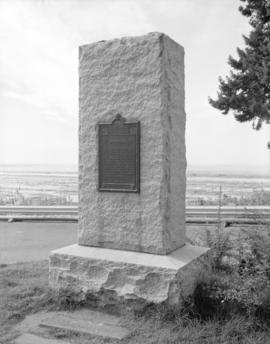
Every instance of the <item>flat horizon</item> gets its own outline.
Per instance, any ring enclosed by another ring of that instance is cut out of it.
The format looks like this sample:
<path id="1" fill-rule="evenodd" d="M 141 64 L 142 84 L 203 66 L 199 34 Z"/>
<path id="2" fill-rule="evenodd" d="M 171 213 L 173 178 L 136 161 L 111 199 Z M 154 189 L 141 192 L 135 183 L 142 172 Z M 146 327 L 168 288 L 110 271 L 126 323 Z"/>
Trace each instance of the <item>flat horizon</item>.
<path id="1" fill-rule="evenodd" d="M 187 172 L 196 171 L 202 171 L 224 172 L 254 173 L 265 174 L 270 174 L 270 164 L 261 165 L 241 164 L 237 165 L 223 164 L 187 164 Z M 42 163 L 44 164 L 36 163 L 22 163 L 10 163 L 6 164 L 0 163 L 0 171 L 16 171 L 49 172 L 63 171 L 68 172 L 77 172 L 78 168 L 78 164 L 58 164 Z"/>

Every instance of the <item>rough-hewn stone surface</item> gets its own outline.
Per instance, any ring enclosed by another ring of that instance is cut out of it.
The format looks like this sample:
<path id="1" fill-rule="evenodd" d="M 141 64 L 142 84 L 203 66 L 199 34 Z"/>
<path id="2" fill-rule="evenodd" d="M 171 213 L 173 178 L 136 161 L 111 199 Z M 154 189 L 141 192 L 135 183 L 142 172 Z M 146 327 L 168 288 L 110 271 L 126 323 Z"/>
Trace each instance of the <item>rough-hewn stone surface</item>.
<path id="1" fill-rule="evenodd" d="M 79 169 L 79 244 L 93 246 L 122 249 L 154 253 L 165 254 L 185 244 L 185 172 L 186 168 L 185 147 L 184 73 L 184 49 L 164 34 L 152 33 L 145 36 L 104 41 L 80 47 L 80 114 L 79 137 L 80 144 Z M 98 192 L 97 122 L 111 122 L 118 112 L 128 120 L 139 120 L 141 124 L 141 194 Z"/>
<path id="2" fill-rule="evenodd" d="M 187 244 L 168 255 L 160 255 L 93 247 L 84 247 L 76 244 L 52 252 L 50 258 L 50 285 L 57 290 L 68 290 L 80 299 L 91 296 L 117 302 L 121 301 L 134 300 L 146 302 L 176 304 L 180 304 L 182 299 L 192 292 L 197 273 L 205 262 L 208 249 Z"/>

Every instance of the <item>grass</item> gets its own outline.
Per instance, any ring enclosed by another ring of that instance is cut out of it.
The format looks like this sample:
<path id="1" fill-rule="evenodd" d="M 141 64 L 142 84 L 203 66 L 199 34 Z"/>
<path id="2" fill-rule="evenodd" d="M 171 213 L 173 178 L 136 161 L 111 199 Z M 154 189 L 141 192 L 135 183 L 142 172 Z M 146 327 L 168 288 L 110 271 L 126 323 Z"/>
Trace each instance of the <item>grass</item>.
<path id="1" fill-rule="evenodd" d="M 0 270 L 0 343 L 10 343 L 17 334 L 14 328 L 26 315 L 37 312 L 41 310 L 48 310 L 54 307 L 53 299 L 48 287 L 48 265 L 46 261 L 41 262 L 17 264 L 13 265 L 1 265 Z"/>
<path id="2" fill-rule="evenodd" d="M 238 314 L 233 314 L 224 321 L 214 317 L 206 321 L 202 321 L 199 316 L 193 313 L 189 307 L 180 310 L 174 309 L 169 310 L 161 306 L 149 306 L 136 313 L 127 311 L 122 316 L 122 323 L 131 330 L 131 335 L 123 342 L 129 344 L 142 343 L 149 344 L 160 343 L 164 344 L 168 343 L 173 344 L 179 343 L 188 344 L 194 343 L 199 344 L 236 343 L 255 344 L 265 344 L 270 343 L 270 330 L 266 328 L 259 328 L 255 326 L 253 320 Z M 12 341 L 18 334 L 15 326 L 24 319 L 26 315 L 35 313 L 40 311 L 57 310 L 64 306 L 55 301 L 48 285 L 48 265 L 46 261 L 41 262 L 25 263 L 5 266 L 5 265 L 0 266 L 0 344 L 12 343 Z M 79 337 L 63 331 L 58 332 L 50 333 L 58 338 L 65 339 L 67 336 L 72 343 L 78 343 L 82 344 L 87 343 L 115 343 L 115 341 L 101 338 L 90 340 L 83 336 Z"/>

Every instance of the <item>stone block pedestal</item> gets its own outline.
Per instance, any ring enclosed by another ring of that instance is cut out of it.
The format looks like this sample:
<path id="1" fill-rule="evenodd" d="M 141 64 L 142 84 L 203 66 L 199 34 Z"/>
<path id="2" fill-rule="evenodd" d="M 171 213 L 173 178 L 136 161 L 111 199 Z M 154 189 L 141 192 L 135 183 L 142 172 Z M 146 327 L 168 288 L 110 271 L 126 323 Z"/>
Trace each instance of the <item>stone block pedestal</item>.
<path id="1" fill-rule="evenodd" d="M 50 283 L 55 290 L 66 289 L 84 298 L 89 294 L 97 297 L 106 295 L 117 300 L 141 300 L 145 302 L 177 304 L 185 296 L 192 291 L 196 274 L 204 260 L 207 249 L 186 245 L 185 222 L 186 163 L 185 134 L 184 48 L 162 33 L 151 33 L 141 37 L 128 37 L 81 46 L 79 56 L 79 220 L 78 245 L 69 246 L 52 252 L 50 258 Z"/>
<path id="2" fill-rule="evenodd" d="M 51 252 L 50 259 L 50 282 L 52 287 L 59 290 L 69 290 L 75 294 L 80 299 L 84 299 L 89 295 L 98 297 L 100 293 L 105 294 L 107 291 L 113 301 L 120 302 L 134 300 L 138 300 L 147 303 L 165 303 L 171 305 L 179 304 L 183 298 L 187 296 L 192 292 L 197 275 L 206 261 L 208 249 L 201 247 L 196 247 L 188 244 L 167 255 L 160 255 L 94 247 L 86 247 L 75 244 Z"/>

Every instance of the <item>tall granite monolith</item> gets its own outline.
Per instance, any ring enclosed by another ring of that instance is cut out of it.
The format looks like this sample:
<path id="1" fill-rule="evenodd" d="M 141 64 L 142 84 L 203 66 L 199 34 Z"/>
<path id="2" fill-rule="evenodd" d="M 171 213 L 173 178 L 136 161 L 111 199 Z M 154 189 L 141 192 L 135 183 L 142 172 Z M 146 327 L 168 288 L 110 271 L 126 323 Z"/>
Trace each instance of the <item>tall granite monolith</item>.
<path id="1" fill-rule="evenodd" d="M 186 186 L 184 66 L 184 49 L 166 35 L 159 33 L 151 33 L 145 36 L 123 38 L 81 46 L 79 56 L 80 102 L 79 145 L 79 227 L 78 244 L 63 248 L 52 252 L 50 258 L 50 280 L 52 287 L 59 290 L 68 288 L 84 298 L 88 293 L 98 297 L 107 293 L 117 300 L 137 299 L 155 303 L 166 302 L 173 304 L 179 303 L 180 297 L 190 292 L 195 278 L 195 272 L 203 262 L 208 249 L 196 247 L 186 244 L 185 229 L 185 192 Z"/>

